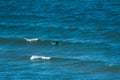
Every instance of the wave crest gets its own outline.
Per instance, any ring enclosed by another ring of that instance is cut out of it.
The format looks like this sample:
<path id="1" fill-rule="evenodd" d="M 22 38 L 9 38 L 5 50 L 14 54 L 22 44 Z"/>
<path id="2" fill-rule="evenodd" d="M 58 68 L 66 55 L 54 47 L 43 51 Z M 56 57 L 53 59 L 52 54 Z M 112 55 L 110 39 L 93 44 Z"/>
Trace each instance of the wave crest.
<path id="1" fill-rule="evenodd" d="M 41 56 L 36 56 L 34 55 L 30 57 L 31 60 L 42 59 L 46 59 L 47 60 L 51 59 L 51 57 Z"/>
<path id="2" fill-rule="evenodd" d="M 36 41 L 39 39 L 37 38 L 31 38 L 33 39 L 24 38 L 25 40 L 29 42 Z"/>

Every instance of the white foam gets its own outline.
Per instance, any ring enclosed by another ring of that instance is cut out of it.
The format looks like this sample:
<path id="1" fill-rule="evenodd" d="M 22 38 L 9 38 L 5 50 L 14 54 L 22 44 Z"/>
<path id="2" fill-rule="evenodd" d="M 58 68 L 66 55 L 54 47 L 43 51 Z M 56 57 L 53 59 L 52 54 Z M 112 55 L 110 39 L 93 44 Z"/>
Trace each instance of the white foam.
<path id="1" fill-rule="evenodd" d="M 110 64 L 109 63 L 109 67 L 112 67 L 114 65 Z"/>
<path id="2" fill-rule="evenodd" d="M 51 42 L 52 45 L 55 45 L 57 43 Z"/>
<path id="3" fill-rule="evenodd" d="M 52 58 L 51 57 L 41 56 L 31 56 L 30 59 L 33 60 L 40 59 L 44 59 L 48 60 Z"/>
<path id="4" fill-rule="evenodd" d="M 39 38 L 31 38 L 33 39 L 24 38 L 25 40 L 30 42 L 35 41 L 39 40 L 37 39 Z"/>

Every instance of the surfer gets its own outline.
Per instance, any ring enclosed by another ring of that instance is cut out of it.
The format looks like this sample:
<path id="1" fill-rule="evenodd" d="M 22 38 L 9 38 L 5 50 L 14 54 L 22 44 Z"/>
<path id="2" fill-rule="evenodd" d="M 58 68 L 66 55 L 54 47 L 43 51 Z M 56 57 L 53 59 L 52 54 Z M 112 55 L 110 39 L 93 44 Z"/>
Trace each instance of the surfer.
<path id="1" fill-rule="evenodd" d="M 59 42 L 57 41 L 56 40 L 55 45 L 59 45 Z"/>
<path id="2" fill-rule="evenodd" d="M 59 41 L 55 41 L 55 42 L 50 43 L 53 45 L 59 45 Z"/>

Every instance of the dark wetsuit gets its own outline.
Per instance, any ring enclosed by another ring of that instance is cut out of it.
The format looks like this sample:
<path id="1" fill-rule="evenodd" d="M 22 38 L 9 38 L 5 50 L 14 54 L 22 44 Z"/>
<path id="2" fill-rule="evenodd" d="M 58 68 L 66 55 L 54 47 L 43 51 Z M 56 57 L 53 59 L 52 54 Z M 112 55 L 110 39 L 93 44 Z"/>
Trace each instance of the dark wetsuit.
<path id="1" fill-rule="evenodd" d="M 57 41 L 56 40 L 55 45 L 59 45 L 59 42 Z"/>

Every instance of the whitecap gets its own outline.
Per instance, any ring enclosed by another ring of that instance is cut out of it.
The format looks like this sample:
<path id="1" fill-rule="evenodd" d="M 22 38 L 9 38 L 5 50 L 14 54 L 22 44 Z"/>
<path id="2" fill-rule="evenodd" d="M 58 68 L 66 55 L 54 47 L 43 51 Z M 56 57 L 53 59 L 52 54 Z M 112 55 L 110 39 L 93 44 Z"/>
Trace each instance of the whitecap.
<path id="1" fill-rule="evenodd" d="M 110 64 L 109 63 L 109 67 L 112 67 L 114 65 Z"/>
<path id="2" fill-rule="evenodd" d="M 31 60 L 41 59 L 45 59 L 47 60 L 51 59 L 51 57 L 41 56 L 34 56 L 36 55 L 30 57 Z"/>
<path id="3" fill-rule="evenodd" d="M 25 40 L 30 42 L 35 41 L 39 40 L 37 39 L 39 38 L 31 38 L 33 39 L 24 38 Z"/>

